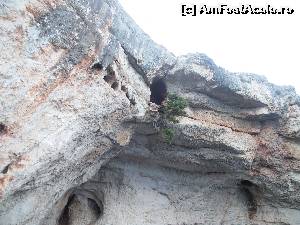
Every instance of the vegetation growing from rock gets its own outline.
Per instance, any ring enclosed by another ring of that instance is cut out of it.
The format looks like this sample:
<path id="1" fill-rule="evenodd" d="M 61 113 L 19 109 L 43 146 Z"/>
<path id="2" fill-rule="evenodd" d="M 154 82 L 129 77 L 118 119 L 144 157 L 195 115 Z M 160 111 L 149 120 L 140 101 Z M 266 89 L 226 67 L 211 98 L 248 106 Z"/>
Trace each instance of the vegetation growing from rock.
<path id="1" fill-rule="evenodd" d="M 179 116 L 183 116 L 187 114 L 184 110 L 187 106 L 187 101 L 183 98 L 174 94 L 168 94 L 166 102 L 163 104 L 159 111 L 161 116 L 163 129 L 162 128 L 163 136 L 169 145 L 170 144 L 171 144 L 175 134 L 175 132 L 172 128 L 168 127 L 167 126 L 168 123 L 177 123 L 179 122 L 177 118 Z"/>
<path id="2" fill-rule="evenodd" d="M 174 123 L 178 123 L 178 120 L 175 118 L 178 116 L 182 116 L 186 115 L 186 112 L 184 110 L 187 106 L 187 101 L 183 98 L 174 94 L 168 94 L 167 100 L 165 104 L 161 107 L 160 111 L 163 118 L 168 121 Z"/>
<path id="3" fill-rule="evenodd" d="M 174 134 L 174 130 L 170 128 L 165 128 L 162 130 L 164 139 L 166 140 L 168 144 L 171 144 L 175 133 Z"/>

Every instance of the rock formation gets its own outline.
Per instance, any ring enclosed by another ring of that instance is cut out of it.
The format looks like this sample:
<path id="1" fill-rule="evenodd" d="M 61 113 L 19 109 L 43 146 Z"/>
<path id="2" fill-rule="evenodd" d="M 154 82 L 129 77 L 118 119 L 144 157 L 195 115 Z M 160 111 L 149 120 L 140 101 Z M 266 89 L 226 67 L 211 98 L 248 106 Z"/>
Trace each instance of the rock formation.
<path id="1" fill-rule="evenodd" d="M 264 78 L 253 74 L 233 74 L 215 65 L 213 61 L 202 54 L 193 54 L 177 57 L 152 41 L 123 10 L 116 0 L 10 0 L 0 2 L 0 225 L 201 225 L 300 225 L 300 99 L 292 87 L 282 87 L 271 84 Z M 168 125 L 176 132 L 171 144 L 166 143 L 160 130 L 155 128 L 155 122 L 160 112 L 149 110 L 150 94 L 164 96 L 160 93 L 151 93 L 150 86 L 154 78 L 166 85 L 168 93 L 175 93 L 189 101 L 185 116 L 179 117 L 179 123 Z"/>

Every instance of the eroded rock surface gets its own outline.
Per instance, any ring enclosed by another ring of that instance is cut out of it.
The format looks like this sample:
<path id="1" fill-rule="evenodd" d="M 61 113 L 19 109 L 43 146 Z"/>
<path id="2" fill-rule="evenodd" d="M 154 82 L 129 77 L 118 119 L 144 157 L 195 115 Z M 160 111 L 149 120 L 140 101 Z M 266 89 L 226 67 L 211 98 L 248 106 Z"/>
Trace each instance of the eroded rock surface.
<path id="1" fill-rule="evenodd" d="M 269 83 L 265 78 L 251 74 L 233 74 L 215 65 L 213 61 L 203 54 L 193 54 L 177 57 L 152 41 L 123 10 L 116 0 L 26 0 L 22 1 L 10 0 L 0 3 L 0 221 L 0 225 L 117 225 L 145 225 L 254 224 L 299 225 L 300 218 L 300 99 L 292 87 L 280 87 Z M 188 100 L 187 115 L 179 118 L 179 123 L 167 125 L 176 132 L 172 143 L 168 144 L 155 123 L 159 117 L 159 112 L 150 107 L 150 85 L 157 76 L 167 85 L 168 93 L 175 93 Z"/>

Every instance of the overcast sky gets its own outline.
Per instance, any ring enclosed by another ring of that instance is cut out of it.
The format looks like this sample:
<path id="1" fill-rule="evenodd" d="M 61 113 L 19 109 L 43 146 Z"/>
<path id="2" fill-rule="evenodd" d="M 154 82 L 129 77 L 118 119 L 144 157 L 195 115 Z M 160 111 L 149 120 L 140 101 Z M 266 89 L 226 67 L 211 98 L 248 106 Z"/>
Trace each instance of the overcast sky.
<path id="1" fill-rule="evenodd" d="M 170 51 L 177 55 L 193 52 L 199 52 L 204 53 L 214 60 L 216 64 L 232 72 L 249 72 L 266 76 L 270 82 L 280 85 L 293 85 L 300 95 L 300 0 L 272 0 L 267 1 L 263 0 L 213 0 L 119 0 L 125 9 L 136 22 L 145 32 L 149 34 L 154 41 L 164 46 Z M 250 4 L 254 6 L 266 6 L 269 4 L 276 7 L 290 7 L 296 11 L 291 15 L 198 15 L 194 17 L 190 16 L 183 17 L 181 14 L 181 8 L 182 4 L 189 5 L 194 4 L 198 6 L 205 4 L 212 6 L 218 6 L 221 4 L 226 4 L 231 7 L 240 5 L 243 3 Z"/>

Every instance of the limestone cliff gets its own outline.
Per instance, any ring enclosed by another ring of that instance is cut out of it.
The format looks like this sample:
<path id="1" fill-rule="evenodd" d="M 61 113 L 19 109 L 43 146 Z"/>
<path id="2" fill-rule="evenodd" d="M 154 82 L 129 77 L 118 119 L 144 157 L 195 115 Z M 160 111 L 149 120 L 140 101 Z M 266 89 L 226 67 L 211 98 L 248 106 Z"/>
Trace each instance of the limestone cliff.
<path id="1" fill-rule="evenodd" d="M 152 41 L 123 10 L 116 0 L 9 0 L 0 2 L 0 213 L 0 225 L 188 225 L 300 225 L 300 99 L 292 87 L 282 87 L 271 84 L 264 78 L 253 74 L 233 74 L 215 65 L 211 59 L 201 54 L 193 54 L 177 57 Z M 167 86 L 169 93 L 175 93 L 188 101 L 187 114 L 179 118 L 179 124 L 168 124 L 176 133 L 171 145 L 167 143 L 154 123 L 159 113 L 149 110 L 150 84 L 157 78 Z"/>

